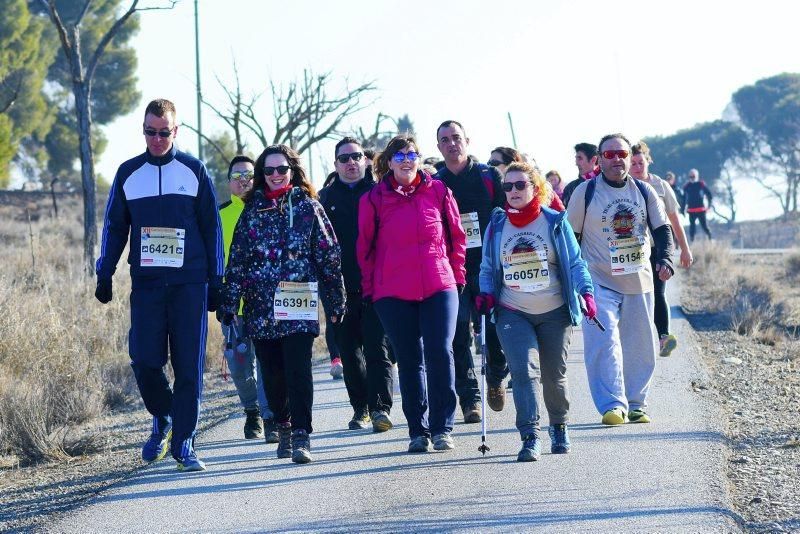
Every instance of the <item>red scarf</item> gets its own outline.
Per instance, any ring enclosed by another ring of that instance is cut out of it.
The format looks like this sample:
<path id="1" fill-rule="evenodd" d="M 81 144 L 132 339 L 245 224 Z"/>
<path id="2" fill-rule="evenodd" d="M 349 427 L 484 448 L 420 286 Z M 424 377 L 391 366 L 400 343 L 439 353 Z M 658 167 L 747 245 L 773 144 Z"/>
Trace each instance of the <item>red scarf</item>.
<path id="1" fill-rule="evenodd" d="M 520 228 L 525 226 L 535 220 L 540 214 L 541 210 L 539 197 L 537 195 L 529 204 L 518 210 L 506 203 L 505 210 L 509 220 L 514 226 Z"/>
<path id="2" fill-rule="evenodd" d="M 279 189 L 275 190 L 270 190 L 268 185 L 265 184 L 264 189 L 264 194 L 266 198 L 271 200 L 275 200 L 279 198 L 287 192 L 294 186 L 290 183 L 285 186 Z"/>
<path id="3" fill-rule="evenodd" d="M 406 185 L 402 185 L 397 182 L 393 175 L 389 175 L 389 182 L 392 189 L 402 195 L 406 196 L 410 196 L 414 192 L 421 182 L 421 174 L 417 172 L 417 174 L 410 184 Z"/>
<path id="4" fill-rule="evenodd" d="M 581 176 L 585 180 L 589 180 L 596 177 L 596 176 L 600 176 L 601 170 L 599 166 L 595 166 L 595 168 L 591 171 Z"/>

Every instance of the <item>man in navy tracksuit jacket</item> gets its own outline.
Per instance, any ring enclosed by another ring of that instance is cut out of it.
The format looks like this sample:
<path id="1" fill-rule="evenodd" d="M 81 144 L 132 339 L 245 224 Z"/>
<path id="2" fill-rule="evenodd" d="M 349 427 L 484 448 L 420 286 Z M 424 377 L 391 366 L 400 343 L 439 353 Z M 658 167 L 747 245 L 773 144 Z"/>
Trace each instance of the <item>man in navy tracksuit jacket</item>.
<path id="1" fill-rule="evenodd" d="M 175 149 L 173 141 L 177 131 L 175 105 L 165 99 L 151 101 L 145 112 L 144 131 L 147 148 L 146 152 L 122 164 L 116 173 L 106 208 L 100 255 L 96 263 L 97 284 L 96 297 L 104 304 L 112 299 L 112 275 L 130 235 L 129 265 L 132 282 L 129 345 L 131 363 L 145 406 L 153 416 L 152 434 L 141 450 L 143 459 L 148 462 L 163 459 L 170 448 L 180 470 L 197 471 L 205 468 L 194 452 L 193 444 L 198 418 L 201 395 L 207 331 L 207 311 L 214 311 L 219 303 L 223 263 L 222 233 L 213 186 L 202 161 Z M 172 389 L 163 370 L 169 353 L 175 377 Z"/>

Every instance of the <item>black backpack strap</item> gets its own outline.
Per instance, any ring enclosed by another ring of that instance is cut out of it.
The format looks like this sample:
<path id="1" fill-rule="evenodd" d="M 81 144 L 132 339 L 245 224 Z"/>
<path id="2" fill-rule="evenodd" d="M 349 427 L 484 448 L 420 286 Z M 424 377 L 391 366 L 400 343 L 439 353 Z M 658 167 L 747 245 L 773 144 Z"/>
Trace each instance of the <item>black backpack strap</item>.
<path id="1" fill-rule="evenodd" d="M 584 197 L 584 214 L 583 225 L 581 231 L 578 235 L 578 242 L 580 246 L 582 240 L 583 228 L 585 225 L 585 221 L 588 209 L 588 207 L 592 200 L 595 193 L 596 187 L 596 181 L 599 177 L 593 177 L 587 181 L 587 186 L 585 190 Z"/>

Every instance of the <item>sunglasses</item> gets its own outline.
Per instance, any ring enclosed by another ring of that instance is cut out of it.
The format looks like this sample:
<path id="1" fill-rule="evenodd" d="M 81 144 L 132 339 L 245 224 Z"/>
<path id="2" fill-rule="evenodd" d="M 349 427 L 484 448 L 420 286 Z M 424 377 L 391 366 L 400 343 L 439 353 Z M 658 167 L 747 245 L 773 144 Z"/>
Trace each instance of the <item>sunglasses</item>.
<path id="1" fill-rule="evenodd" d="M 352 153 L 344 153 L 337 156 L 336 159 L 339 163 L 345 164 L 351 159 L 356 162 L 360 161 L 365 155 L 361 152 L 354 152 Z"/>
<path id="2" fill-rule="evenodd" d="M 143 131 L 145 135 L 149 137 L 153 137 L 158 136 L 162 138 L 168 138 L 173 134 L 174 128 L 169 130 L 158 130 L 151 128 L 144 128 Z"/>
<path id="3" fill-rule="evenodd" d="M 603 158 L 611 160 L 614 159 L 615 156 L 621 158 L 619 159 L 624 159 L 628 157 L 630 151 L 622 150 L 606 150 L 602 152 Z"/>
<path id="4" fill-rule="evenodd" d="M 490 159 L 487 163 L 489 166 L 496 167 L 500 165 L 504 164 L 504 162 L 500 160 L 492 159 Z"/>
<path id="5" fill-rule="evenodd" d="M 254 171 L 242 171 L 240 172 L 231 172 L 229 180 L 240 181 L 251 181 L 254 177 Z"/>
<path id="6" fill-rule="evenodd" d="M 530 182 L 526 180 L 519 180 L 521 181 L 509 182 L 503 182 L 501 186 L 504 192 L 508 193 L 515 189 L 519 191 L 523 190 L 527 187 Z"/>
<path id="7" fill-rule="evenodd" d="M 397 152 L 392 156 L 392 160 L 396 163 L 401 163 L 407 160 L 411 162 L 415 162 L 420 158 L 419 154 L 413 151 L 406 152 L 408 153 Z"/>
<path id="8" fill-rule="evenodd" d="M 286 165 L 282 165 L 275 167 L 270 166 L 266 166 L 263 168 L 265 176 L 269 176 L 273 175 L 276 169 L 279 175 L 285 175 L 290 171 L 290 166 Z"/>

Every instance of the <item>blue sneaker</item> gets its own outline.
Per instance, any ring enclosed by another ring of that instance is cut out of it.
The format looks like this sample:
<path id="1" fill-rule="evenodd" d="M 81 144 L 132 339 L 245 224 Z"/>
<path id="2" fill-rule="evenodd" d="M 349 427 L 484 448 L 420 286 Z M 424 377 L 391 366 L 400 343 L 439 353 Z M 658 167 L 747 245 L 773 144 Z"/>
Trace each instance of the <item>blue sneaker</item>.
<path id="1" fill-rule="evenodd" d="M 540 458 L 541 452 L 541 445 L 538 434 L 530 434 L 524 438 L 522 448 L 518 454 L 517 461 L 520 462 L 525 462 L 536 461 Z"/>
<path id="2" fill-rule="evenodd" d="M 551 454 L 566 454 L 570 452 L 571 445 L 567 427 L 567 424 L 557 424 L 555 425 L 550 425 L 548 431 L 551 442 Z"/>
<path id="3" fill-rule="evenodd" d="M 155 461 L 162 460 L 166 455 L 170 447 L 170 442 L 172 435 L 172 423 L 168 420 L 166 424 L 163 428 L 159 428 L 158 418 L 153 417 L 153 426 L 151 435 L 142 448 L 142 459 L 146 462 L 150 463 Z"/>
<path id="4" fill-rule="evenodd" d="M 187 455 L 181 458 L 177 459 L 177 469 L 180 471 L 190 472 L 197 471 L 204 471 L 206 468 L 204 462 L 199 459 L 193 449 Z"/>

